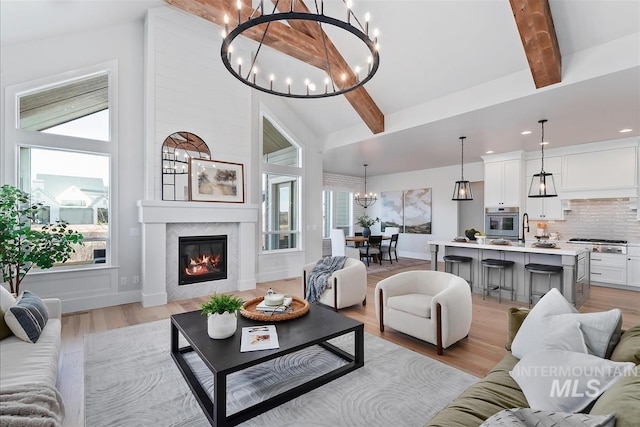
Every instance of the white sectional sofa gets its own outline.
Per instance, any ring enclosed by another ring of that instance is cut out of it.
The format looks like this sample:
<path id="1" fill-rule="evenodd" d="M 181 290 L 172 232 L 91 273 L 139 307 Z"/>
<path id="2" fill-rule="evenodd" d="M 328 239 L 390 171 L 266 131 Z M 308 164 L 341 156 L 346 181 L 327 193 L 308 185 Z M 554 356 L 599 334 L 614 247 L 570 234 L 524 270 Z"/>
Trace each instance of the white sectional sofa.
<path id="1" fill-rule="evenodd" d="M 61 299 L 43 299 L 49 313 L 49 318 L 36 343 L 26 342 L 13 335 L 0 340 L 0 425 L 60 425 L 64 415 L 64 407 L 62 398 L 56 387 L 61 339 Z M 44 418 L 50 419 L 50 424 L 37 424 L 42 422 Z M 19 410 L 20 415 L 14 415 Z"/>

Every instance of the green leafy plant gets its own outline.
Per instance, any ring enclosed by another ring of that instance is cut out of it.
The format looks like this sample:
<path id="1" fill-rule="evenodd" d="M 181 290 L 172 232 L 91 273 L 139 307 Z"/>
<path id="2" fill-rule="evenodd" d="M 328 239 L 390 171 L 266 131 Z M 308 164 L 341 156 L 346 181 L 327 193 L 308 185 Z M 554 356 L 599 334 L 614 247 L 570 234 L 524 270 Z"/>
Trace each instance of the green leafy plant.
<path id="1" fill-rule="evenodd" d="M 9 185 L 2 185 L 0 189 L 0 263 L 3 281 L 9 283 L 11 292 L 18 294 L 21 282 L 33 266 L 43 269 L 51 268 L 55 263 L 66 262 L 74 251 L 73 244 L 82 244 L 83 235 L 69 228 L 65 222 L 60 221 L 37 228 L 32 228 L 31 222 L 43 205 L 40 203 L 30 204 L 29 195 L 17 188 Z"/>
<path id="2" fill-rule="evenodd" d="M 222 314 L 228 312 L 234 314 L 243 306 L 243 300 L 237 296 L 222 294 L 219 295 L 214 293 L 211 297 L 209 301 L 201 305 L 201 314 L 204 315 L 215 314 L 213 313 Z"/>
<path id="3" fill-rule="evenodd" d="M 372 226 L 376 223 L 380 221 L 380 217 L 376 217 L 375 219 L 370 217 L 366 215 L 362 216 L 361 216 L 356 219 L 356 224 L 362 227 L 367 227 L 367 228 Z"/>

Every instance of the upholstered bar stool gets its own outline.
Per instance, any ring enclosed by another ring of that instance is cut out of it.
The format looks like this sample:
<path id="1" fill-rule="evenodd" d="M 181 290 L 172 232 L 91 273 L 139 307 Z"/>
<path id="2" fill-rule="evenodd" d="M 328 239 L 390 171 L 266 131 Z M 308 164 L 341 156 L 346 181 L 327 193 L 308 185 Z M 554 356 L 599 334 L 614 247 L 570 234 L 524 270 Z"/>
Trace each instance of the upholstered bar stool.
<path id="1" fill-rule="evenodd" d="M 488 258 L 481 261 L 483 278 L 482 276 L 483 284 L 483 299 L 493 290 L 497 290 L 498 294 L 499 304 L 501 301 L 502 290 L 506 290 L 511 292 L 511 300 L 514 301 L 514 279 L 513 270 L 514 262 L 512 261 Z M 498 270 L 498 284 L 489 284 L 490 274 L 490 270 Z M 506 287 L 505 283 L 506 269 L 511 269 L 511 287 Z"/>
<path id="2" fill-rule="evenodd" d="M 447 255 L 443 257 L 445 264 L 445 271 L 453 274 L 453 266 L 456 265 L 456 275 L 460 277 L 460 264 L 469 264 L 469 277 L 467 281 L 471 288 L 473 281 L 473 276 L 472 259 L 471 257 L 455 255 Z"/>
<path id="3" fill-rule="evenodd" d="M 563 267 L 559 265 L 552 265 L 531 263 L 525 265 L 525 269 L 528 273 L 529 285 L 528 287 L 529 291 L 529 309 L 533 303 L 533 297 L 542 297 L 546 292 L 538 292 L 534 291 L 533 278 L 534 280 L 534 274 L 543 274 L 548 275 L 548 287 L 547 292 L 552 288 L 551 283 L 551 277 L 555 275 L 559 275 L 560 281 L 560 285 L 559 289 L 562 294 L 563 292 Z"/>

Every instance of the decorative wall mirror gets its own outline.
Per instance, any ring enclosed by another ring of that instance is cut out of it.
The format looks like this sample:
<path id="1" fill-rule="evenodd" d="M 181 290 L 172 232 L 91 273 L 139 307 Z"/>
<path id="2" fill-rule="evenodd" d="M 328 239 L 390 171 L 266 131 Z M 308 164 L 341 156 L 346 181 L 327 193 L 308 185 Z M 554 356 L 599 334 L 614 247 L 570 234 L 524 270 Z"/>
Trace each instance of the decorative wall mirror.
<path id="1" fill-rule="evenodd" d="M 211 160 L 210 151 L 206 143 L 198 136 L 190 132 L 180 131 L 169 135 L 165 140 L 162 146 L 162 200 L 170 200 L 189 201 L 189 172 L 190 158 Z"/>

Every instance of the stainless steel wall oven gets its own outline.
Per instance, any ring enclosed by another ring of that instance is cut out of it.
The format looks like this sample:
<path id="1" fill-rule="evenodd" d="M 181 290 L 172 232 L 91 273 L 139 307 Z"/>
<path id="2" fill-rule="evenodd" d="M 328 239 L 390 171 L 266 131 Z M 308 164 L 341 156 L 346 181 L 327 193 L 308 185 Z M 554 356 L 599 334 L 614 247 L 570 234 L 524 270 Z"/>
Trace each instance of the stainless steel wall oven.
<path id="1" fill-rule="evenodd" d="M 514 240 L 519 238 L 519 209 L 516 207 L 501 207 L 497 208 L 485 208 L 485 233 L 488 238 L 501 238 Z"/>

